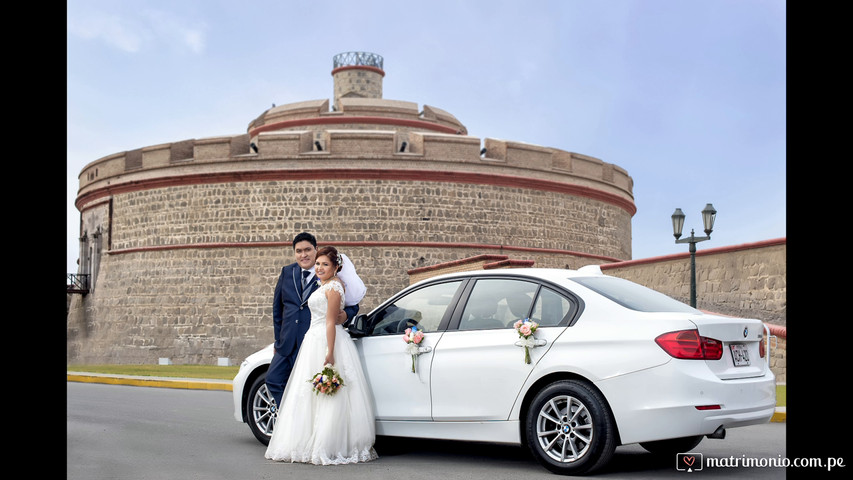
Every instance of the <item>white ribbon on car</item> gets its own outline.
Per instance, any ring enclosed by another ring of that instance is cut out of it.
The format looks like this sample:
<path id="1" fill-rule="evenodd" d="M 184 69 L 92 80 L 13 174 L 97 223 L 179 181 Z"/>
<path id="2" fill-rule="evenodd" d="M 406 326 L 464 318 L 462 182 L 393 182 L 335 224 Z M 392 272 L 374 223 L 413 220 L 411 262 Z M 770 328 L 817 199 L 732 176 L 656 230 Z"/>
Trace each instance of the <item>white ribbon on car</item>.
<path id="1" fill-rule="evenodd" d="M 406 346 L 406 353 L 410 355 L 419 355 L 423 353 L 427 353 L 431 351 L 431 347 L 422 347 L 416 344 L 412 343 L 408 343 Z"/>
<path id="2" fill-rule="evenodd" d="M 532 348 L 546 345 L 547 341 L 543 339 L 538 339 L 532 336 L 527 338 L 523 338 L 516 342 L 515 341 L 515 345 L 521 347 L 527 347 Z"/>

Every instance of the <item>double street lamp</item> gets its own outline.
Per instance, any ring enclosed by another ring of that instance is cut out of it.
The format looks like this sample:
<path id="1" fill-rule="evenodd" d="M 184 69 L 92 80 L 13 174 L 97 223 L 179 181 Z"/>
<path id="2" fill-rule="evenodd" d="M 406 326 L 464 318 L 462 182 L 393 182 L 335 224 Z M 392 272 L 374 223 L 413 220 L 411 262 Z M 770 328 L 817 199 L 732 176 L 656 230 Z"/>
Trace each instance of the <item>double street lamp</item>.
<path id="1" fill-rule="evenodd" d="M 696 270 L 695 263 L 696 243 L 710 239 L 710 235 L 713 229 L 714 224 L 717 211 L 713 207 L 709 202 L 702 211 L 704 231 L 707 236 L 695 237 L 693 228 L 689 237 L 681 239 L 683 224 L 684 226 L 685 215 L 679 207 L 675 211 L 672 215 L 673 233 L 677 244 L 689 243 L 690 257 L 690 306 L 696 308 Z"/>

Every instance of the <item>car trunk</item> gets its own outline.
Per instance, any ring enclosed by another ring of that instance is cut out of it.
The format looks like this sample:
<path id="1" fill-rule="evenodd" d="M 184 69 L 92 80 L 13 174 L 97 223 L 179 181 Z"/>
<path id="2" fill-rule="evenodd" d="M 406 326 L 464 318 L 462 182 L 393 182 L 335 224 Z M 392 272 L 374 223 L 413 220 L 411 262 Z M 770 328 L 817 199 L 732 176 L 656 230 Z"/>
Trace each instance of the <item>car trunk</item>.
<path id="1" fill-rule="evenodd" d="M 710 369 L 721 379 L 726 380 L 761 376 L 769 369 L 766 350 L 763 359 L 760 355 L 760 343 L 766 341 L 767 335 L 764 324 L 759 320 L 719 316 L 719 315 L 705 315 L 692 317 L 691 321 L 696 325 L 699 333 L 702 337 L 711 338 L 722 342 L 722 357 L 718 360 L 704 360 Z"/>

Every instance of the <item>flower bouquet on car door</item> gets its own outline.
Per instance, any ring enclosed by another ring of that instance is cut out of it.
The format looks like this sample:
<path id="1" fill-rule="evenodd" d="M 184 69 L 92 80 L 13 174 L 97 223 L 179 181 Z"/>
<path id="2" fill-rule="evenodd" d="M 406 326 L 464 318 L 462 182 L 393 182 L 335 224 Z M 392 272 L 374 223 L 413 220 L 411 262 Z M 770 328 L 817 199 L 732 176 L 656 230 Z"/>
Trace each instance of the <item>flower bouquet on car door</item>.
<path id="1" fill-rule="evenodd" d="M 537 323 L 526 318 L 523 320 L 518 320 L 514 325 L 514 327 L 521 339 L 516 345 L 523 346 L 525 350 L 525 363 L 530 365 L 531 361 L 529 348 L 536 346 L 536 341 L 534 335 L 535 332 L 538 327 Z"/>
<path id="2" fill-rule="evenodd" d="M 415 365 L 417 356 L 420 354 L 420 345 L 426 335 L 414 325 L 413 327 L 406 329 L 403 338 L 407 345 L 406 350 L 412 357 L 412 372 L 415 373 Z"/>

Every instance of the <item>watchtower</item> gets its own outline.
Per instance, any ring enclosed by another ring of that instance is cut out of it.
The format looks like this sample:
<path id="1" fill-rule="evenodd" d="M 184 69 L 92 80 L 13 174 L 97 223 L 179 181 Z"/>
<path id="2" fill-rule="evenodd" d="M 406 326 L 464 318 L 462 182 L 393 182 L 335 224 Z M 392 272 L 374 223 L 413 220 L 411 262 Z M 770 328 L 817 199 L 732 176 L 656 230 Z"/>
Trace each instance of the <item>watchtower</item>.
<path id="1" fill-rule="evenodd" d="M 333 57 L 334 100 L 333 107 L 338 112 L 341 108 L 339 100 L 343 98 L 353 97 L 360 98 L 382 98 L 382 81 L 385 74 L 383 67 L 383 57 L 377 54 L 366 52 L 344 52 Z"/>

